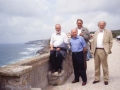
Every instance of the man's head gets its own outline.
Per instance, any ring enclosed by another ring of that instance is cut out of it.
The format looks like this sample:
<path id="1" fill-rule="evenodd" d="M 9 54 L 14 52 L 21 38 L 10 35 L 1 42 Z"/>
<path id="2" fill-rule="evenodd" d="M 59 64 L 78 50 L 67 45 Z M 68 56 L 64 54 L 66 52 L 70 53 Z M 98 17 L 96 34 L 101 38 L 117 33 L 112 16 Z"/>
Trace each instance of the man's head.
<path id="1" fill-rule="evenodd" d="M 98 26 L 100 30 L 101 31 L 105 29 L 106 23 L 105 21 L 100 21 L 98 24 Z"/>
<path id="2" fill-rule="evenodd" d="M 76 29 L 72 29 L 71 32 L 71 37 L 75 37 L 73 38 L 77 37 L 77 35 L 78 31 Z"/>
<path id="3" fill-rule="evenodd" d="M 58 34 L 62 33 L 61 32 L 61 25 L 60 24 L 56 24 L 55 27 L 57 35 Z"/>
<path id="4" fill-rule="evenodd" d="M 78 18 L 76 23 L 78 28 L 80 29 L 82 27 L 83 23 L 84 22 L 80 19 L 79 20 Z"/>

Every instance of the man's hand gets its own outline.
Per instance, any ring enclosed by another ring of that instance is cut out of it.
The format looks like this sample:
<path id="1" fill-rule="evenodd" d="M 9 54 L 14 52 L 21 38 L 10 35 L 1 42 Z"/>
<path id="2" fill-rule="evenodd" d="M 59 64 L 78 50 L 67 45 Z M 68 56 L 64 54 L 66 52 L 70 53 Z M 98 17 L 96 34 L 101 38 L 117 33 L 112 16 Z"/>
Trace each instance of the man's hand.
<path id="1" fill-rule="evenodd" d="M 92 50 L 90 53 L 93 55 L 93 54 Z"/>
<path id="2" fill-rule="evenodd" d="M 55 49 L 58 51 L 60 51 L 60 48 Z"/>
<path id="3" fill-rule="evenodd" d="M 81 36 L 83 36 L 83 33 L 78 34 Z"/>
<path id="4" fill-rule="evenodd" d="M 85 46 L 83 50 L 85 52 L 88 50 Z"/>
<path id="5" fill-rule="evenodd" d="M 53 47 L 51 47 L 50 50 L 53 51 Z"/>

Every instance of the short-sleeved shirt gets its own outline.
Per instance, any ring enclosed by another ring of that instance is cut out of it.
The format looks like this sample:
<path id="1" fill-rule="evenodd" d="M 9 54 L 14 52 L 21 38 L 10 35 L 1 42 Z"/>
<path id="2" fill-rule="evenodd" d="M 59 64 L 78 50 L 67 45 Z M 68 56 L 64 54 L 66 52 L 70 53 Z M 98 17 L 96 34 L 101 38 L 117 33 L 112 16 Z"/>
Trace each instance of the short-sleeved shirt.
<path id="1" fill-rule="evenodd" d="M 62 32 L 60 34 L 54 33 L 51 37 L 50 44 L 51 44 L 55 47 L 66 47 L 66 44 L 68 44 L 68 38 L 66 34 Z"/>
<path id="2" fill-rule="evenodd" d="M 83 48 L 86 47 L 86 43 L 83 37 L 82 36 L 78 36 L 75 38 L 72 37 L 70 41 L 71 49 L 72 52 L 78 52 L 83 51 Z"/>

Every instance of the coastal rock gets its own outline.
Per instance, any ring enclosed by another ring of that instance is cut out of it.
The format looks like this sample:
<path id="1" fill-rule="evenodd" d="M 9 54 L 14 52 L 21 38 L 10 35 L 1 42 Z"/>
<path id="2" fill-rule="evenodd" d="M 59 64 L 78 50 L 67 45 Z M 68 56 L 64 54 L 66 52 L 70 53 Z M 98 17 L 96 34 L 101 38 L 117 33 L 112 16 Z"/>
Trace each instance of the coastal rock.
<path id="1" fill-rule="evenodd" d="M 50 49 L 48 48 L 50 48 L 49 43 L 51 41 L 47 40 L 43 40 L 42 42 L 41 40 L 41 45 L 43 48 L 42 49 L 37 51 L 36 53 L 41 55 L 42 54 L 49 53 Z"/>
<path id="2" fill-rule="evenodd" d="M 50 49 L 49 48 L 51 47 L 47 46 L 44 46 L 42 49 L 37 51 L 36 53 L 41 55 L 42 54 L 49 53 Z"/>

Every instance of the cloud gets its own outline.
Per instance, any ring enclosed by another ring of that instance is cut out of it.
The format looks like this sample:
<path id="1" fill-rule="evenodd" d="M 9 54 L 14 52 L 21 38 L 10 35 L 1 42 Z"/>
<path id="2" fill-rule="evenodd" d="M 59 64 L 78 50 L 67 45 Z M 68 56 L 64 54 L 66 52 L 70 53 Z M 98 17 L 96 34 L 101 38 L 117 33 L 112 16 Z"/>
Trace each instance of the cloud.
<path id="1" fill-rule="evenodd" d="M 112 13 L 113 12 L 120 13 L 120 10 L 119 5 L 120 1 L 118 0 L 113 1 L 105 0 L 88 0 L 90 1 L 86 0 L 57 0 L 57 5 L 56 3 L 57 10 L 58 10 L 64 13 L 73 13 L 71 14 L 81 12 L 82 14 L 82 12 L 86 13 L 89 12 L 87 13 L 91 12 L 102 11 L 106 11 Z"/>
<path id="2" fill-rule="evenodd" d="M 46 0 L 1 0 L 0 3 L 1 1 L 0 6 L 0 12 L 3 13 L 14 16 L 21 16 L 25 17 L 26 16 L 27 17 L 40 15 L 44 12 L 41 12 L 41 10 L 45 12 L 46 11 L 48 6 L 49 6 Z"/>
<path id="3" fill-rule="evenodd" d="M 103 21 L 103 20 L 107 22 L 107 27 L 105 28 L 112 30 L 116 29 L 120 29 L 119 23 L 118 23 L 120 20 L 120 10 L 119 6 L 120 0 L 116 0 L 112 1 L 108 0 L 64 0 L 0 0 L 0 43 L 15 43 L 26 42 L 30 40 L 45 39 L 50 38 L 50 37 L 55 31 L 54 26 L 56 23 L 60 23 L 62 27 L 62 31 L 65 32 L 70 32 L 71 29 L 76 27 L 76 19 L 81 18 L 84 22 L 84 26 L 88 28 L 91 31 L 96 30 L 98 29 L 97 24 L 99 21 Z"/>

